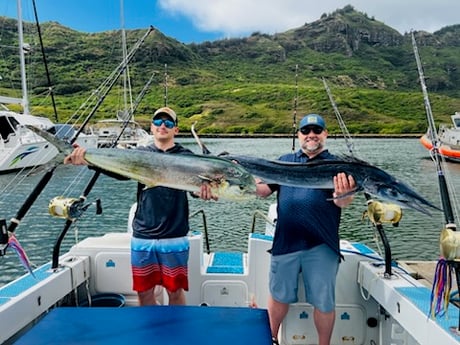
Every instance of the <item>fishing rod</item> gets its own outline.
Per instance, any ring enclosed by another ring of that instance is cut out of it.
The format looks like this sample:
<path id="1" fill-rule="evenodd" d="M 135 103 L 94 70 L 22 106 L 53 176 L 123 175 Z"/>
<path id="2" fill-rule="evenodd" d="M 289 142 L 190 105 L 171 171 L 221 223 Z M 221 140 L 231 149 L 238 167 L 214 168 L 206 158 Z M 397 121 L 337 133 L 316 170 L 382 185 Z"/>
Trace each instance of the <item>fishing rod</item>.
<path id="1" fill-rule="evenodd" d="M 402 214 L 399 206 L 389 204 L 385 204 L 372 199 L 371 195 L 365 192 L 364 194 L 367 204 L 367 210 L 362 216 L 367 215 L 377 230 L 384 247 L 385 265 L 384 277 L 390 280 L 392 273 L 392 258 L 391 247 L 383 227 L 383 222 L 391 222 L 394 226 L 398 226 Z M 335 114 L 345 140 L 348 151 L 351 156 L 354 156 L 354 143 L 352 142 L 352 138 L 340 113 L 325 78 L 323 76 L 322 80 Z M 398 218 L 398 222 L 393 221 L 395 217 Z"/>
<path id="2" fill-rule="evenodd" d="M 414 32 L 412 30 L 411 34 L 413 49 L 418 69 L 419 79 L 423 93 L 424 103 L 430 134 L 432 145 L 432 158 L 435 164 L 438 177 L 438 180 L 443 208 L 446 224 L 446 228 L 456 230 L 455 220 L 453 213 L 453 209 L 450 198 L 445 175 L 444 173 L 439 150 L 440 143 L 435 124 L 428 95 L 424 74 L 415 38 Z"/>
<path id="3" fill-rule="evenodd" d="M 115 77 L 113 77 L 107 88 L 107 89 L 104 93 L 98 100 L 90 113 L 86 118 L 74 136 L 70 141 L 72 145 L 77 139 L 79 135 L 90 120 L 105 98 L 118 79 L 121 74 L 125 71 L 127 64 L 131 61 L 135 54 L 135 53 L 144 42 L 147 37 L 151 32 L 155 30 L 151 25 L 148 30 L 140 40 L 136 42 L 136 43 L 132 49 L 118 66 L 114 73 Z"/>
<path id="4" fill-rule="evenodd" d="M 84 204 L 88 196 L 101 174 L 101 170 L 97 169 L 88 183 L 79 199 L 66 199 L 71 202 L 59 208 L 67 210 L 62 217 L 67 219 L 53 247 L 51 270 L 57 270 L 59 266 L 59 255 L 62 242 L 71 226 L 91 204 Z M 112 143 L 111 148 L 116 147 L 140 102 L 150 86 L 156 73 L 154 72 L 135 100 L 133 107 L 129 109 L 128 114 L 117 137 Z M 96 214 L 102 214 L 102 207 L 100 199 L 96 199 Z"/>
<path id="5" fill-rule="evenodd" d="M 331 92 L 325 78 L 323 76 L 322 80 L 330 101 L 337 119 L 346 143 L 346 145 L 351 156 L 353 156 L 353 152 L 354 146 L 351 136 L 339 111 L 337 106 L 334 100 Z"/>
<path id="6" fill-rule="evenodd" d="M 164 105 L 166 108 L 168 101 L 168 75 L 167 64 L 164 65 L 165 70 L 164 75 Z"/>
<path id="7" fill-rule="evenodd" d="M 443 169 L 442 157 L 439 152 L 440 141 L 437 133 L 429 99 L 422 65 L 418 50 L 414 32 L 411 30 L 411 36 L 413 48 L 418 70 L 419 78 L 424 100 L 425 110 L 429 127 L 429 132 L 432 144 L 431 157 L 435 164 L 445 220 L 445 229 L 441 230 L 440 243 L 441 256 L 436 265 L 434 279 L 432 285 L 432 289 L 429 314 L 433 317 L 447 312 L 448 307 L 451 300 L 452 271 L 455 271 L 455 278 L 457 286 L 457 292 L 460 291 L 460 263 L 457 259 L 458 246 L 457 241 L 456 227 L 453 210 L 446 179 Z M 456 329 L 457 333 L 460 329 L 460 310 Z M 446 247 L 453 253 L 443 253 Z M 456 235 L 450 236 L 449 231 Z M 451 238 L 444 238 L 446 235 Z M 447 242 L 445 245 L 443 241 Z"/>
<path id="8" fill-rule="evenodd" d="M 295 142 L 297 130 L 296 125 L 297 112 L 298 100 L 298 64 L 296 64 L 295 69 L 295 95 L 294 102 L 293 121 L 293 125 L 292 123 L 293 129 L 292 148 L 292 152 L 296 151 L 295 150 Z"/>
<path id="9" fill-rule="evenodd" d="M 58 165 L 59 164 L 55 164 L 50 168 L 49 168 L 27 198 L 16 214 L 16 216 L 11 219 L 7 229 L 8 232 L 13 233 L 22 220 L 52 177 L 54 172 Z M 117 67 L 115 75 L 116 75 L 111 84 L 111 87 L 107 89 L 104 95 L 99 100 L 74 136 L 70 141 L 70 145 L 74 143 L 84 128 L 101 104 L 103 100 L 113 86 L 115 82 L 121 74 L 126 66 L 125 61 L 121 61 L 123 62 Z M 126 58 L 129 63 L 133 57 L 135 52 L 141 45 L 139 42 L 144 43 L 145 38 L 155 29 L 151 26 L 144 36 L 136 44 L 127 56 Z M 2 237 L 0 245 L 5 245 L 5 251 L 7 246 Z"/>

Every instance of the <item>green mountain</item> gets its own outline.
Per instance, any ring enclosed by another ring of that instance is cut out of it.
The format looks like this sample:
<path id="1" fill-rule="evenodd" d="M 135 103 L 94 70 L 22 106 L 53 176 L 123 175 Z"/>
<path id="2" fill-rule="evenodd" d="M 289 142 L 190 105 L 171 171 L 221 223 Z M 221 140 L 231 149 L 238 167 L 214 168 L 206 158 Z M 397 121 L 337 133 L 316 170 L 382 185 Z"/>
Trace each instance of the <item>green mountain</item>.
<path id="1" fill-rule="evenodd" d="M 340 133 L 331 103 L 323 85 L 322 78 L 326 79 L 339 110 L 351 134 L 377 134 L 422 133 L 427 127 L 424 105 L 410 33 L 401 34 L 387 25 L 356 10 L 350 5 L 329 14 L 324 14 L 317 21 L 280 33 L 272 35 L 256 32 L 248 37 L 186 45 L 156 30 L 148 36 L 130 64 L 130 71 L 134 97 L 143 87 L 151 75 L 155 73 L 154 82 L 135 113 L 136 120 L 148 126 L 153 111 L 166 103 L 178 111 L 181 131 L 188 131 L 196 120 L 198 133 L 291 133 L 295 113 L 297 122 L 304 113 L 315 112 L 325 115 L 331 133 Z M 68 119 L 121 62 L 121 35 L 120 30 L 91 34 L 74 31 L 55 22 L 41 23 L 43 42 L 60 121 Z M 433 33 L 415 32 L 418 48 L 423 65 L 432 109 L 437 122 L 450 121 L 449 116 L 460 109 L 460 25 L 453 25 Z M 53 115 L 51 103 L 45 96 L 49 89 L 40 48 L 36 39 L 37 31 L 35 23 L 25 23 L 26 40 L 32 43 L 27 61 L 33 113 Z M 11 94 L 20 86 L 17 52 L 13 50 L 2 49 L 2 62 L 0 66 L 0 94 Z M 115 110 L 120 104 L 121 84 L 117 83 L 95 115 L 94 120 L 114 117 Z M 16 46 L 16 20 L 0 17 L 1 37 L 2 46 Z M 146 30 L 127 30 L 128 50 L 145 34 Z"/>

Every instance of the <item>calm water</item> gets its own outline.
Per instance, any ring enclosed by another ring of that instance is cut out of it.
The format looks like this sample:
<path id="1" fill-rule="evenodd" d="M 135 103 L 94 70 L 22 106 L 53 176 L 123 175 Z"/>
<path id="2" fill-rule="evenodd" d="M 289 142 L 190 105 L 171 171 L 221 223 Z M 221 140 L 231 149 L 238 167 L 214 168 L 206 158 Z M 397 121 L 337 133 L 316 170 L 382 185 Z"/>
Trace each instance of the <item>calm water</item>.
<path id="1" fill-rule="evenodd" d="M 53 197 L 63 195 L 78 198 L 92 173 L 86 167 L 60 166 L 55 172 L 53 177 L 16 230 L 16 235 L 34 265 L 40 265 L 50 260 L 54 242 L 64 226 L 65 220 L 51 217 L 48 212 L 48 204 Z M 434 165 L 417 139 L 355 139 L 355 155 L 374 164 L 411 185 L 421 194 L 434 203 L 440 206 L 437 178 Z M 61 254 L 79 239 L 115 231 L 126 232 L 128 211 L 135 199 L 136 183 L 131 181 L 118 181 L 101 175 L 87 200 L 92 204 L 97 198 L 102 200 L 103 214 L 95 215 L 95 206 L 90 206 L 85 214 L 69 231 L 61 249 Z M 259 209 L 265 213 L 276 197 L 246 202 L 232 202 L 228 201 L 208 202 L 197 199 L 190 199 L 191 213 L 202 210 L 206 216 L 211 250 L 246 250 L 248 233 L 251 227 L 254 212 Z M 412 210 L 405 210 L 399 227 L 385 226 L 386 232 L 395 259 L 419 259 L 436 260 L 439 252 L 438 236 L 444 222 L 443 213 L 434 211 L 431 217 Z M 247 154 L 273 159 L 291 150 L 292 139 L 205 139 L 206 146 L 215 154 L 225 151 L 237 154 Z M 39 172 L 36 176 L 20 177 L 14 174 L 0 175 L 0 217 L 9 220 L 16 215 L 19 208 L 42 176 Z M 352 205 L 343 211 L 341 233 L 342 238 L 365 243 L 374 249 L 383 248 L 373 228 L 366 220 L 362 221 L 362 213 L 367 209 L 363 195 L 358 195 Z M 24 270 L 13 251 L 8 250 L 6 256 L 0 258 L 0 286 L 23 274 Z M 447 164 L 448 172 L 455 189 L 460 190 L 460 164 Z M 347 153 L 344 140 L 329 138 L 328 147 L 334 153 Z M 203 230 L 202 216 L 199 214 L 191 219 L 192 229 Z M 199 149 L 191 138 L 178 140 L 199 154 Z M 256 222 L 256 231 L 264 232 L 265 222 L 260 218 Z"/>

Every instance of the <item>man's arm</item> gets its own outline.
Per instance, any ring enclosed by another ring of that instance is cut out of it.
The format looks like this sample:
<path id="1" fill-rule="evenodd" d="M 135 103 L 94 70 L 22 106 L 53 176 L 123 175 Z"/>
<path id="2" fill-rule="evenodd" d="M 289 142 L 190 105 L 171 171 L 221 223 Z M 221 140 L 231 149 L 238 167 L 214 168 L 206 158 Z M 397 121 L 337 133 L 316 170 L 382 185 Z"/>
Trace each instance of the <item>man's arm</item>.
<path id="1" fill-rule="evenodd" d="M 267 197 L 273 193 L 273 191 L 268 184 L 262 183 L 261 179 L 257 178 L 255 179 L 256 183 L 256 195 L 260 197 Z"/>

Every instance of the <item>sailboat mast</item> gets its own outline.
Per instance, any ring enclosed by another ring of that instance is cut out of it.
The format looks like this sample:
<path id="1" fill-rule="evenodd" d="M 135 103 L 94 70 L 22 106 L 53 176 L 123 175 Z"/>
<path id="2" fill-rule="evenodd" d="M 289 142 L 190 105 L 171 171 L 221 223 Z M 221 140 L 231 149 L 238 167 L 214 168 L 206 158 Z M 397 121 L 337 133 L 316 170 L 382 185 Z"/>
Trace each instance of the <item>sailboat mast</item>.
<path id="1" fill-rule="evenodd" d="M 132 114 L 133 112 L 131 88 L 129 73 L 129 68 L 126 62 L 127 51 L 126 36 L 125 26 L 124 19 L 124 0 L 120 0 L 120 16 L 122 39 L 122 48 L 123 60 L 125 63 L 123 74 L 123 119 L 126 120 L 128 114 Z M 132 121 L 132 118 L 128 119 Z"/>
<path id="2" fill-rule="evenodd" d="M 19 48 L 20 67 L 21 75 L 22 97 L 23 114 L 29 114 L 29 109 L 28 96 L 26 78 L 25 58 L 24 49 L 23 31 L 22 12 L 22 4 L 21 0 L 17 0 L 17 4 L 18 26 Z"/>

